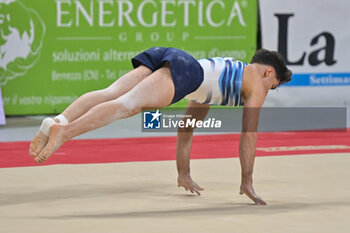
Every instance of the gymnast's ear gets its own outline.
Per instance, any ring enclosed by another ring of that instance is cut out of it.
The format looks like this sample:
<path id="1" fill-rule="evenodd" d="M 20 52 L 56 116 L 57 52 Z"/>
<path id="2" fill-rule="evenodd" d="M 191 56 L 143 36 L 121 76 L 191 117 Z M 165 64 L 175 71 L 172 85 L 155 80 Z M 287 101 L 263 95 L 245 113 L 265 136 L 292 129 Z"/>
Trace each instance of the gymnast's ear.
<path id="1" fill-rule="evenodd" d="M 266 66 L 265 71 L 264 69 L 263 77 L 266 78 L 272 76 L 270 75 L 275 75 L 275 69 L 271 66 Z"/>

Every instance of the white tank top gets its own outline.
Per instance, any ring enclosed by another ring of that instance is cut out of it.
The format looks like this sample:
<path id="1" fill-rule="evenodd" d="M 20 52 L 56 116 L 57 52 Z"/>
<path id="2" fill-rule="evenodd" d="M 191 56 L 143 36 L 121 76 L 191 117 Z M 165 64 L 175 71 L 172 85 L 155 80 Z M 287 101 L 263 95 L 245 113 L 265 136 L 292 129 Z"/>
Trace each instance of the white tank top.
<path id="1" fill-rule="evenodd" d="M 236 61 L 233 57 L 214 57 L 216 58 L 202 59 L 198 60 L 203 69 L 204 73 L 203 81 L 200 86 L 197 90 L 185 96 L 185 99 L 196 102 L 197 103 L 214 105 L 233 106 L 242 106 L 243 104 L 241 97 L 241 89 L 244 67 L 248 64 L 240 61 Z"/>

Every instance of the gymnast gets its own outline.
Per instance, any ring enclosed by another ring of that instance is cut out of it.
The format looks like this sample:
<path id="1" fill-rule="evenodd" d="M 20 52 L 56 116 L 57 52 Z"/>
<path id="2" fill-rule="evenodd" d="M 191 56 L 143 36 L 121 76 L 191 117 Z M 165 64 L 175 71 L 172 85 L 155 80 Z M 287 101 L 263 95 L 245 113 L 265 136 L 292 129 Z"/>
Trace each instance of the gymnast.
<path id="1" fill-rule="evenodd" d="M 105 89 L 89 92 L 78 98 L 59 115 L 53 118 L 44 119 L 38 132 L 30 144 L 29 154 L 37 163 L 43 163 L 66 142 L 74 137 L 109 124 L 117 120 L 127 118 L 141 112 L 145 107 L 154 109 L 166 107 L 184 98 L 189 101 L 186 111 L 186 115 L 190 115 L 192 119 L 203 120 L 207 114 L 211 105 L 236 106 L 243 106 L 242 129 L 239 146 L 239 155 L 241 166 L 241 179 L 240 194 L 245 194 L 257 204 L 266 205 L 265 201 L 255 194 L 253 187 L 253 170 L 257 137 L 257 130 L 260 108 L 263 104 L 268 91 L 290 81 L 292 72 L 288 69 L 281 55 L 277 52 L 261 49 L 256 52 L 249 64 L 236 60 L 231 57 L 219 57 L 197 60 L 185 52 L 176 48 L 154 47 L 139 54 L 132 59 L 133 70 L 118 79 Z M 190 175 L 190 153 L 194 128 L 178 129 L 176 153 L 178 176 L 178 185 L 199 195 L 203 188 L 193 181 Z"/>

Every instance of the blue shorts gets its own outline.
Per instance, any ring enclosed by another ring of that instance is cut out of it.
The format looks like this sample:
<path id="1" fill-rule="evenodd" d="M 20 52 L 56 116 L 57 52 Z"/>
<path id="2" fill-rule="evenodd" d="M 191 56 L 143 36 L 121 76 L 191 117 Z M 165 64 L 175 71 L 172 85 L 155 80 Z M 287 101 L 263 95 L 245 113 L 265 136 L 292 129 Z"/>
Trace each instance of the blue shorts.
<path id="1" fill-rule="evenodd" d="M 202 68 L 200 64 L 197 60 L 187 53 L 181 50 L 173 48 L 157 47 L 153 47 L 135 56 L 132 60 L 132 64 L 134 68 L 136 68 L 141 65 L 145 65 L 152 70 L 152 72 L 162 67 L 167 60 L 170 64 L 170 67 L 173 81 L 175 88 L 175 93 L 171 104 L 177 102 L 183 98 L 197 89 L 203 81 L 204 73 Z"/>

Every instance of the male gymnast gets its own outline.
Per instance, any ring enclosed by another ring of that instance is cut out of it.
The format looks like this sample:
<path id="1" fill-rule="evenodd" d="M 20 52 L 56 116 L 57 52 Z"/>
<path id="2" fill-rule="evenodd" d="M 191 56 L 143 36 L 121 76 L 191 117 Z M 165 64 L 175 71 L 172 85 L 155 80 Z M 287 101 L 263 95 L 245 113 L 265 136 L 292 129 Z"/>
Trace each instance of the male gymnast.
<path id="1" fill-rule="evenodd" d="M 29 154 L 38 163 L 44 162 L 67 141 L 86 132 L 99 128 L 120 119 L 127 118 L 141 112 L 143 108 L 163 108 L 185 98 L 189 101 L 185 114 L 196 120 L 203 120 L 208 112 L 211 105 L 236 106 L 243 106 L 242 129 L 239 147 L 239 154 L 241 166 L 241 179 L 240 194 L 245 194 L 257 204 L 266 205 L 265 201 L 254 193 L 252 178 L 257 138 L 257 130 L 260 108 L 263 104 L 268 91 L 291 80 L 291 72 L 287 67 L 282 57 L 279 53 L 263 49 L 257 51 L 249 64 L 231 58 L 223 57 L 197 60 L 185 52 L 174 48 L 153 47 L 132 58 L 132 64 L 134 69 L 117 80 L 107 88 L 87 93 L 78 98 L 59 115 L 53 118 L 45 118 L 40 128 L 30 145 Z M 179 129 L 177 139 L 176 153 L 178 174 L 178 186 L 184 187 L 188 191 L 195 192 L 199 195 L 203 188 L 193 181 L 190 175 L 190 153 L 192 142 L 193 128 Z"/>

